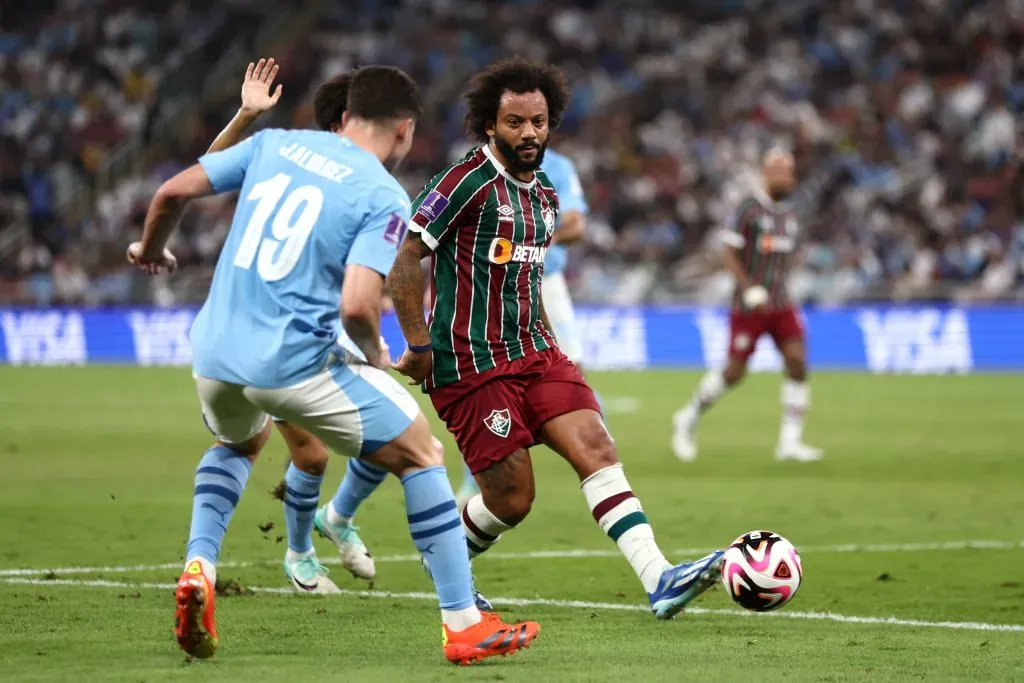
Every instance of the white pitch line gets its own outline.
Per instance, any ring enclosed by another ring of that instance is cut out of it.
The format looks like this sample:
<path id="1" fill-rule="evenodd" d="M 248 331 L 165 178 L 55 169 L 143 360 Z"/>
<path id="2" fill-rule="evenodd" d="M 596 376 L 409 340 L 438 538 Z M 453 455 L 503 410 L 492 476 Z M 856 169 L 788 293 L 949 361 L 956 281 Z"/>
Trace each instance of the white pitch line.
<path id="1" fill-rule="evenodd" d="M 1007 550 L 1024 548 L 1024 541 L 969 540 L 961 541 L 905 544 L 850 544 L 801 547 L 800 554 L 815 553 L 886 553 L 970 550 Z M 183 566 L 183 561 L 155 564 L 142 564 L 119 566 L 69 566 L 39 569 L 27 568 L 0 569 L 0 577 L 89 574 L 132 573 L 177 569 Z M 544 550 L 515 553 L 489 552 L 484 556 L 484 560 L 523 560 L 544 559 L 613 558 L 622 556 L 618 550 L 606 549 L 566 549 L 562 550 Z M 255 561 L 229 561 L 218 563 L 218 567 L 232 569 L 276 565 L 279 559 Z M 418 553 L 374 557 L 376 563 L 398 563 L 421 562 Z M 670 557 L 703 556 L 716 548 L 683 548 L 667 552 Z M 329 557 L 322 560 L 325 564 L 340 564 L 339 558 Z"/>
<path id="2" fill-rule="evenodd" d="M 767 613 L 759 613 L 729 609 L 709 609 L 694 607 L 686 609 L 688 614 L 701 615 L 829 621 L 851 624 L 878 625 L 997 632 L 1024 632 L 1024 625 L 975 622 L 928 621 L 890 617 L 869 617 L 845 615 L 828 612 L 807 612 L 787 610 Z M 0 579 L 0 583 L 19 585 L 44 586 L 67 586 L 87 588 L 109 588 L 174 590 L 175 583 L 135 583 L 104 580 L 44 579 L 13 577 Z M 649 612 L 649 607 L 636 604 L 560 600 L 540 598 L 492 598 L 491 602 L 498 605 L 508 605 L 521 607 L 542 606 L 575 609 L 588 609 Z M 340 589 L 340 595 L 368 598 L 416 600 L 437 600 L 434 593 L 416 592 L 364 591 Z M 299 595 L 292 588 L 252 586 L 247 589 L 259 593 Z"/>

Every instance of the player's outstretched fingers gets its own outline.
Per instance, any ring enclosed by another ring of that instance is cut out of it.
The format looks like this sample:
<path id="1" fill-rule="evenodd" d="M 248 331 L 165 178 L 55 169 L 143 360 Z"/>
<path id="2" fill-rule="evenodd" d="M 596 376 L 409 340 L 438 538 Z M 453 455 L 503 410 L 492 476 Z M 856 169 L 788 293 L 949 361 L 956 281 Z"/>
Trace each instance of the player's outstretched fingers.
<path id="1" fill-rule="evenodd" d="M 273 58 L 269 58 L 264 64 L 262 69 L 260 73 L 260 80 L 265 83 L 269 82 L 269 78 L 270 74 L 273 69 L 274 62 Z"/>
<path id="2" fill-rule="evenodd" d="M 253 73 L 253 77 L 257 80 L 261 80 L 261 74 L 266 62 L 265 58 L 261 58 L 257 63 L 255 69 Z"/>
<path id="3" fill-rule="evenodd" d="M 252 79 L 255 68 L 255 64 L 251 61 L 248 65 L 245 76 L 245 80 L 247 81 Z"/>

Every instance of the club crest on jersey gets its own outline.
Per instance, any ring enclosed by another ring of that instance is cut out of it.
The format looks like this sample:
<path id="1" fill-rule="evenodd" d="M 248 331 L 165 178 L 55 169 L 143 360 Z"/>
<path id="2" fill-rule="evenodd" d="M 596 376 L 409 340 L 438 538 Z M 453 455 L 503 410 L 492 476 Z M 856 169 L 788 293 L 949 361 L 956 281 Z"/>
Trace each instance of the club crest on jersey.
<path id="1" fill-rule="evenodd" d="M 494 434 L 502 438 L 507 438 L 510 432 L 511 424 L 511 419 L 509 409 L 503 409 L 501 410 L 493 410 L 488 417 L 484 419 L 484 425 Z"/>
<path id="2" fill-rule="evenodd" d="M 542 218 L 546 228 L 547 232 L 549 235 L 553 232 L 555 223 L 555 213 L 553 209 L 547 208 L 542 213 Z"/>
<path id="3" fill-rule="evenodd" d="M 511 206 L 502 204 L 498 207 L 496 211 L 498 215 L 498 221 L 503 222 L 514 222 L 514 210 Z"/>
<path id="4" fill-rule="evenodd" d="M 497 237 L 492 240 L 488 255 L 490 262 L 497 265 L 502 265 L 510 263 L 543 263 L 546 253 L 546 247 L 515 245 L 506 238 Z"/>

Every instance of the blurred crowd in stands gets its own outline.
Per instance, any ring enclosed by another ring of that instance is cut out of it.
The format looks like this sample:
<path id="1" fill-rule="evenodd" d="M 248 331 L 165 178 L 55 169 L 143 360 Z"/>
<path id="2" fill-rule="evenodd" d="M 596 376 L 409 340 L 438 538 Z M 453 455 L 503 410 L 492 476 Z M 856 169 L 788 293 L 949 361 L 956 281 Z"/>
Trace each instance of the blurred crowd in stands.
<path id="1" fill-rule="evenodd" d="M 0 2 L 0 303 L 180 303 L 201 300 L 232 216 L 233 197 L 210 198 L 189 209 L 173 246 L 183 270 L 172 278 L 145 279 L 124 265 L 124 248 L 138 233 L 148 201 L 158 184 L 197 159 L 234 112 L 245 63 L 225 74 L 212 68 L 230 44 L 279 60 L 285 97 L 260 125 L 311 126 L 311 93 L 320 80 L 362 63 L 391 63 L 407 69 L 421 85 L 429 107 L 413 151 L 398 175 L 413 196 L 432 173 L 466 152 L 460 94 L 470 73 L 501 56 L 518 54 L 562 65 L 573 85 L 573 102 L 552 144 L 576 160 L 591 207 L 587 240 L 573 250 L 568 274 L 576 300 L 625 304 L 728 300 L 730 281 L 720 268 L 720 230 L 728 214 L 757 179 L 758 157 L 773 144 L 795 152 L 802 184 L 793 199 L 806 237 L 797 256 L 790 288 L 800 301 L 827 305 L 863 299 L 1024 300 L 1024 0 L 787 0 L 595 0 L 561 3 L 538 0 L 358 0 L 348 3 L 295 3 L 288 20 L 311 14 L 305 29 L 274 44 L 255 44 L 261 28 L 282 21 L 280 6 L 243 1 L 141 3 L 130 0 Z M 108 160 L 132 140 L 132 174 L 113 174 Z"/>

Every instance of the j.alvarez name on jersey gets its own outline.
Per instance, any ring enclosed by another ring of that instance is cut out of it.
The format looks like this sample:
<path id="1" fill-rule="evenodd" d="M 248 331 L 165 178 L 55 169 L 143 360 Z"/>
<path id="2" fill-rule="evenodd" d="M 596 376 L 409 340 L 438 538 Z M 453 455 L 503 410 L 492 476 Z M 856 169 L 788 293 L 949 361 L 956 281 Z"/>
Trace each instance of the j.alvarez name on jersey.
<path id="1" fill-rule="evenodd" d="M 497 237 L 492 240 L 488 255 L 490 262 L 497 265 L 502 265 L 510 263 L 528 263 L 532 264 L 543 263 L 548 249 L 544 246 L 516 245 L 506 238 Z"/>
<path id="2" fill-rule="evenodd" d="M 281 157 L 307 171 L 336 183 L 340 183 L 347 177 L 353 173 L 353 169 L 348 166 L 335 161 L 300 144 L 294 143 L 280 147 L 279 152 Z"/>

